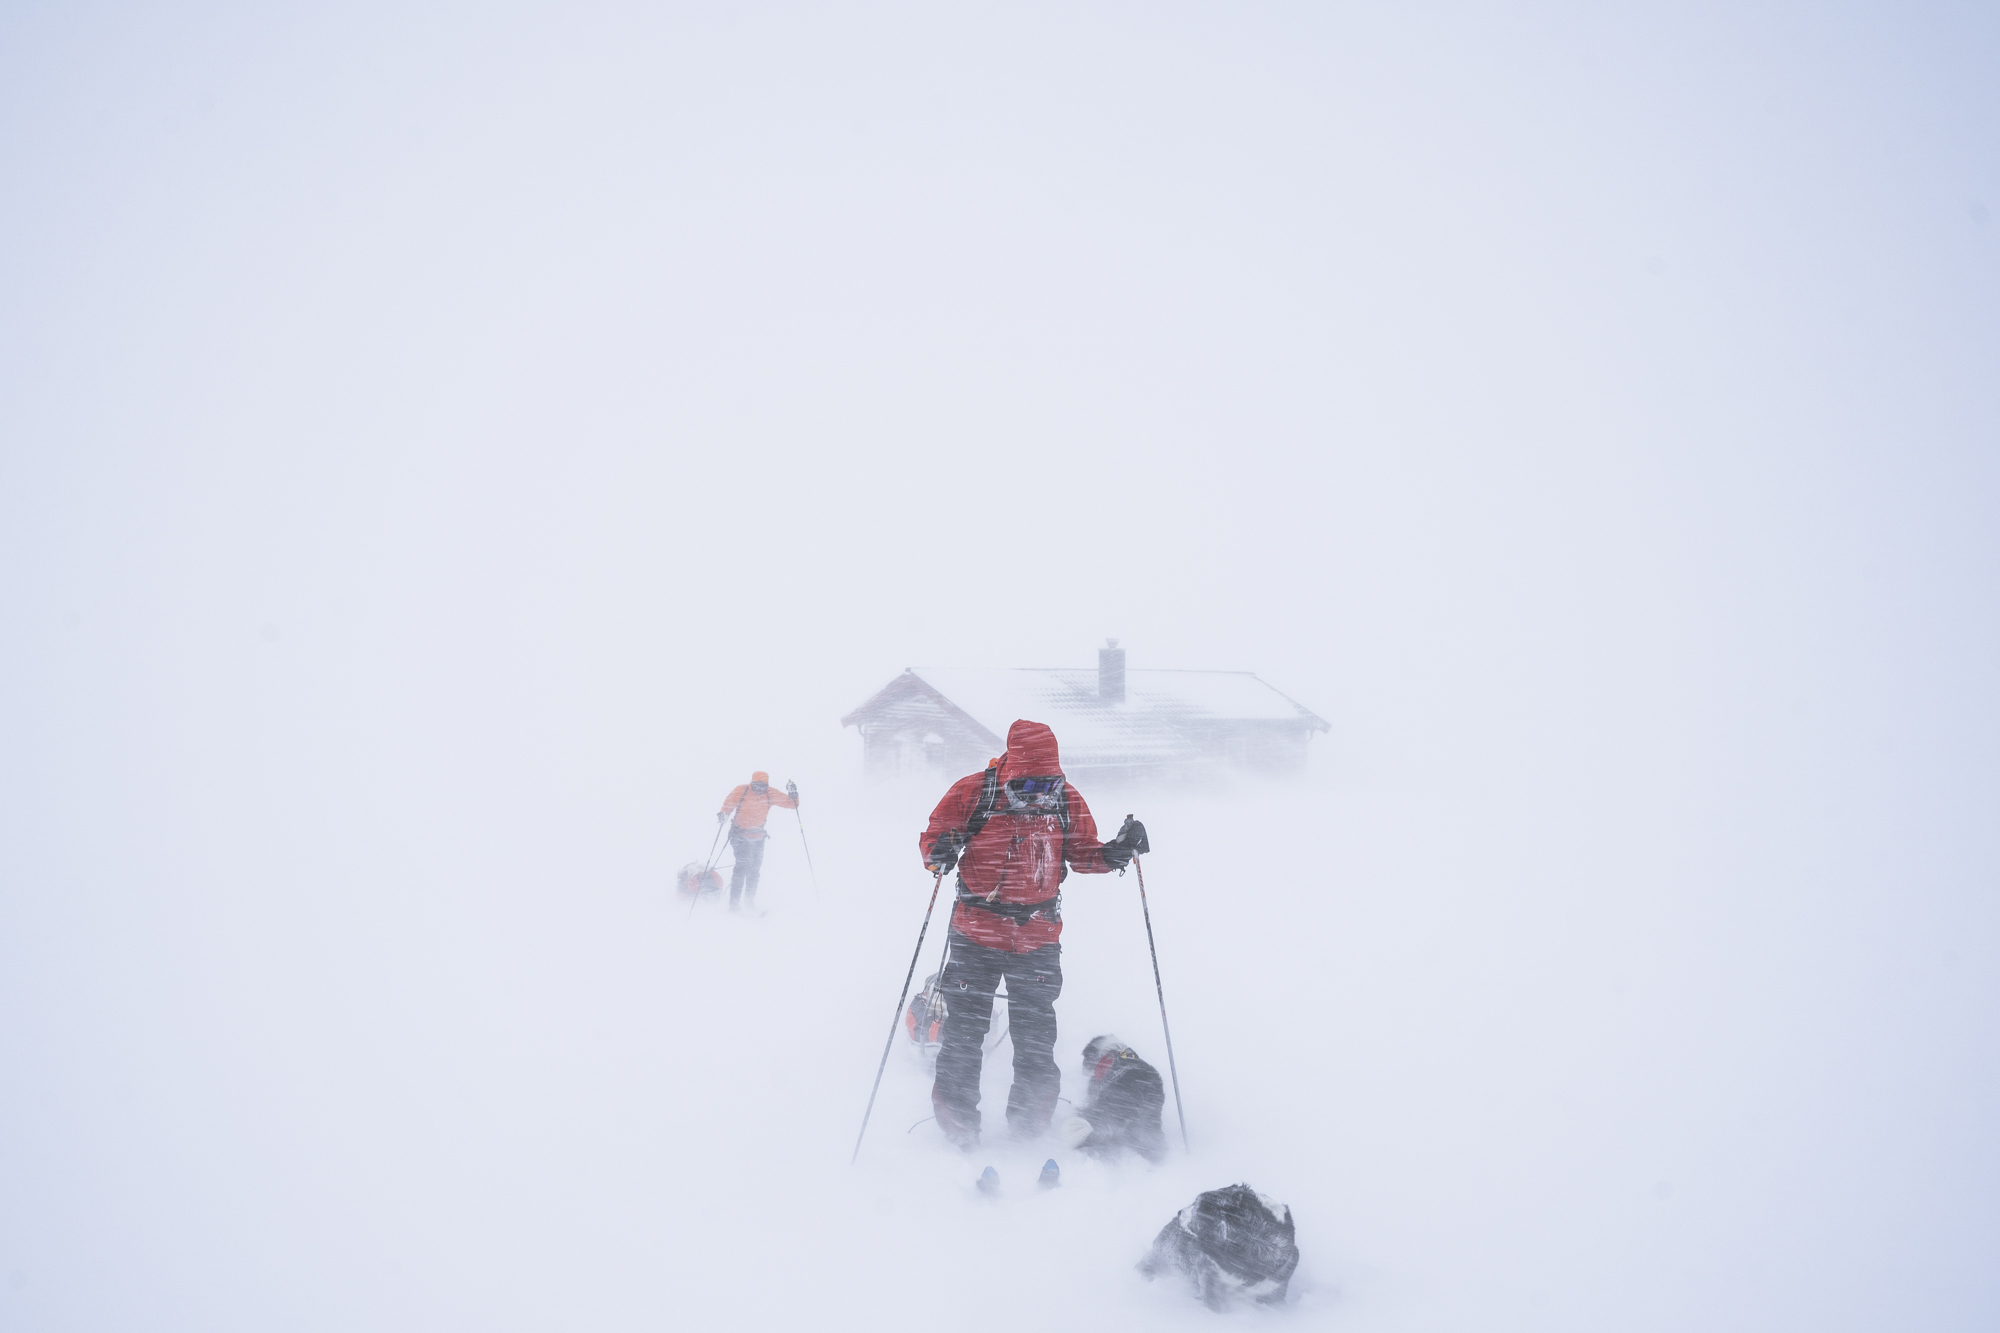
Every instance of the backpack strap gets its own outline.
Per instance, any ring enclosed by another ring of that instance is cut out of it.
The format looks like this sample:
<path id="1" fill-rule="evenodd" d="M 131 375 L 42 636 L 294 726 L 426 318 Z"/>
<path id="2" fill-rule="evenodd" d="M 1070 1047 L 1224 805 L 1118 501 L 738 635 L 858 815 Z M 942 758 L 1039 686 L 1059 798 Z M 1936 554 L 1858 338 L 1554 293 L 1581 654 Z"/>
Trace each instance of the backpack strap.
<path id="1" fill-rule="evenodd" d="M 966 821 L 964 836 L 968 843 L 982 831 L 996 806 L 999 790 L 998 765 L 988 766 L 984 773 L 982 791 Z"/>
<path id="2" fill-rule="evenodd" d="M 997 805 L 1000 785 L 996 763 L 984 771 L 981 793 L 967 819 L 963 832 L 964 841 L 968 845 L 985 827 Z M 1060 860 L 1059 883 L 1066 880 L 1069 870 L 1067 862 L 1067 839 L 1071 826 L 1066 780 L 1058 792 L 1058 818 L 1063 834 L 1062 856 Z M 962 871 L 957 881 L 961 892 L 960 900 L 1008 915 L 1016 905 L 996 905 L 982 898 L 964 896 Z M 1031 912 L 1058 902 L 1060 898 L 1027 905 L 1025 910 Z"/>
<path id="3" fill-rule="evenodd" d="M 1069 872 L 1067 840 L 1071 827 L 1071 821 L 1067 798 L 1068 787 L 1066 780 L 1058 792 L 1058 818 L 1063 834 L 1059 864 L 1059 884 L 1066 880 Z"/>
<path id="4" fill-rule="evenodd" d="M 985 769 L 981 792 L 965 824 L 964 835 L 968 843 L 983 829 L 997 806 L 1000 785 L 997 765 Z M 1067 782 L 1058 792 L 1058 820 L 1066 838 L 1071 828 L 1071 818 L 1067 800 Z"/>

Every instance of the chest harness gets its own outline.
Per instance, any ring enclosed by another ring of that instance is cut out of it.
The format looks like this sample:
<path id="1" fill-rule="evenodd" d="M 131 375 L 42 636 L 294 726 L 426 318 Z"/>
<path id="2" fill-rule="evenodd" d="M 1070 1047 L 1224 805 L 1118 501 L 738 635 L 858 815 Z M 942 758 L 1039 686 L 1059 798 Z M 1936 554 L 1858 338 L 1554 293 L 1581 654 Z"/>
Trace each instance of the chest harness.
<path id="1" fill-rule="evenodd" d="M 1025 903 L 1002 902 L 990 897 L 974 894 L 966 884 L 961 870 L 956 881 L 956 901 L 1009 919 L 1018 924 L 1025 924 L 1037 914 L 1046 913 L 1048 920 L 1060 922 L 1060 894 L 1041 901 Z M 973 840 L 984 828 L 999 804 L 1002 786 L 996 765 L 985 770 L 980 794 L 966 822 L 964 836 L 968 851 Z M 1071 822 L 1067 801 L 1067 782 L 1058 789 L 1055 813 L 1063 833 L 1063 842 L 1059 882 L 1068 875 L 1066 844 Z"/>

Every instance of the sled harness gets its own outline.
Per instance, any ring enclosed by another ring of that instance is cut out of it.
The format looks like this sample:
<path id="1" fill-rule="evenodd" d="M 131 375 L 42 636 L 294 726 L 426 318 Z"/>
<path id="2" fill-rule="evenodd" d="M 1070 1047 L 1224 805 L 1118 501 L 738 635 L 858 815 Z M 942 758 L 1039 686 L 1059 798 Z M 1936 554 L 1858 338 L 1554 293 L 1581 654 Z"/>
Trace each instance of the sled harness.
<path id="1" fill-rule="evenodd" d="M 1018 924 L 1024 924 L 1038 914 L 1047 912 L 1050 920 L 1059 920 L 1060 895 L 1032 903 L 999 902 L 969 892 L 961 873 L 956 879 L 956 901 L 1008 918 Z M 966 847 L 984 829 L 999 802 L 1001 785 L 998 764 L 989 766 L 984 772 L 981 793 L 967 819 L 962 835 Z M 1058 792 L 1057 818 L 1064 834 L 1065 845 L 1071 825 L 1066 781 Z M 1068 871 L 1066 854 L 1061 865 L 1061 878 L 1066 879 Z"/>

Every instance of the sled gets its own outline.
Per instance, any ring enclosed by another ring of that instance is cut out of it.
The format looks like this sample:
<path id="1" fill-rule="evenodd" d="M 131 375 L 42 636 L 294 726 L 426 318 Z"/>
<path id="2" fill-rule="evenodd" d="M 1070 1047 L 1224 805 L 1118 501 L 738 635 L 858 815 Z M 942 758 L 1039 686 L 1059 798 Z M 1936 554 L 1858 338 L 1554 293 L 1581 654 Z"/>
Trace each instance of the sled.
<path id="1" fill-rule="evenodd" d="M 683 899 L 692 901 L 699 897 L 721 892 L 725 886 L 721 873 L 700 863 L 691 862 L 681 868 L 677 875 L 676 888 L 677 895 Z"/>
<path id="2" fill-rule="evenodd" d="M 942 1028 L 947 1011 L 943 997 L 938 992 L 938 975 L 934 974 L 928 978 L 922 990 L 912 997 L 904 1014 L 904 1025 L 907 1036 L 929 1063 L 935 1062 L 940 1045 Z"/>
<path id="3" fill-rule="evenodd" d="M 934 1068 L 941 1045 L 942 1028 L 948 1013 L 948 1006 L 942 990 L 939 974 L 932 974 L 918 993 L 911 998 L 903 1017 L 905 1034 L 921 1056 L 927 1068 Z M 997 995 L 983 1051 L 988 1055 L 994 1051 L 1011 1030 L 1003 1021 L 1002 1006 L 1007 998 L 1004 990 Z"/>

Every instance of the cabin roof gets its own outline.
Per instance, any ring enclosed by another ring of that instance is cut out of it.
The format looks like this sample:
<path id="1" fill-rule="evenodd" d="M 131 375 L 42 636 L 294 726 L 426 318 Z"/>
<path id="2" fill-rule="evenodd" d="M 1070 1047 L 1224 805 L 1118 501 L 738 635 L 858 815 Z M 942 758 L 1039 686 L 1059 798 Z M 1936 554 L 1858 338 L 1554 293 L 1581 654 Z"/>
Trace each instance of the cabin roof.
<path id="1" fill-rule="evenodd" d="M 1330 730 L 1328 723 L 1249 672 L 1128 669 L 1125 700 L 1109 704 L 1099 696 L 1099 671 L 1089 668 L 911 668 L 842 720 L 843 726 L 864 724 L 922 699 L 943 707 L 983 731 L 996 754 L 1009 725 L 1019 717 L 1042 721 L 1054 728 L 1068 765 L 1154 764 L 1194 757 L 1200 747 L 1193 742 L 1205 724 L 1251 723 L 1290 724 L 1313 732 Z"/>

